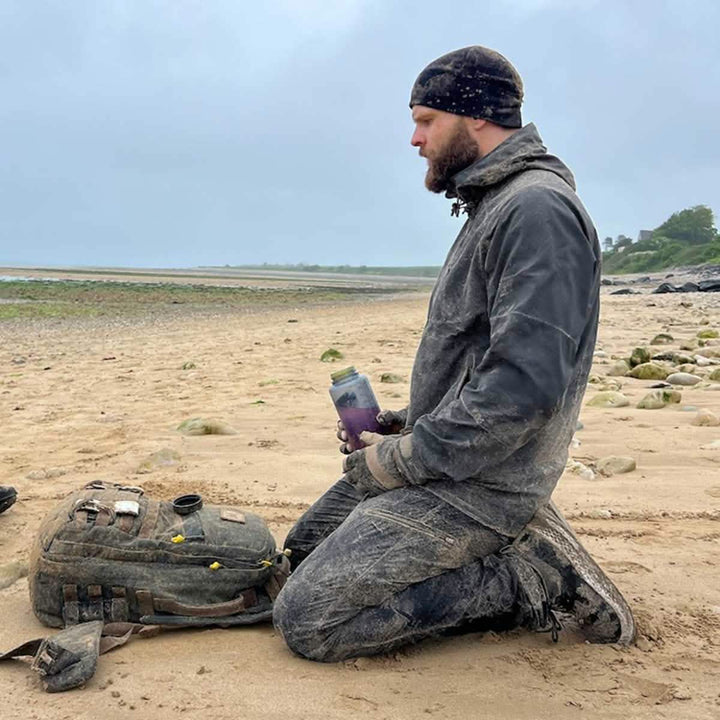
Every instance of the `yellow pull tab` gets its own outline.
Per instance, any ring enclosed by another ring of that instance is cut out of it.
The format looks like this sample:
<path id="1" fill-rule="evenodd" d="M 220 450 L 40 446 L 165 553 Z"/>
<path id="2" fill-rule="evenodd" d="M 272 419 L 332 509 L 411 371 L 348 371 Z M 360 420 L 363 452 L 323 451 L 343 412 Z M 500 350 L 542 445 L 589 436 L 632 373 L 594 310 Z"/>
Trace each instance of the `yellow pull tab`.
<path id="1" fill-rule="evenodd" d="M 215 561 L 208 567 L 212 570 L 217 570 L 221 568 L 222 566 L 219 562 Z"/>
<path id="2" fill-rule="evenodd" d="M 176 544 L 182 543 L 185 541 L 185 537 L 181 534 L 171 537 L 171 541 Z"/>
<path id="3" fill-rule="evenodd" d="M 274 564 L 272 561 L 268 560 L 263 560 L 259 563 L 264 567 L 269 567 L 273 565 Z"/>

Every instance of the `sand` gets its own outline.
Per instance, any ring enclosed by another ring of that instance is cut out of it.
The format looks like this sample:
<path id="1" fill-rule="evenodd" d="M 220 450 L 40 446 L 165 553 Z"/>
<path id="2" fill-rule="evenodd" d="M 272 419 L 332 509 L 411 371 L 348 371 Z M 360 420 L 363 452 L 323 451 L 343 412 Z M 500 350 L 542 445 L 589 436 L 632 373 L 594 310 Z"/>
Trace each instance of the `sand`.
<path id="1" fill-rule="evenodd" d="M 588 465 L 607 455 L 628 455 L 638 462 L 632 473 L 588 480 L 566 472 L 554 496 L 590 550 L 632 603 L 642 630 L 637 647 L 590 646 L 566 632 L 555 646 L 548 636 L 521 631 L 430 640 L 387 657 L 320 666 L 293 656 L 270 626 L 217 630 L 168 632 L 154 639 L 138 640 L 101 658 L 97 673 L 85 688 L 60 695 L 44 694 L 35 675 L 22 662 L 0 665 L 1 718 L 328 718 L 715 718 L 720 716 L 720 449 L 707 446 L 720 438 L 720 427 L 694 427 L 688 405 L 720 412 L 720 384 L 682 388 L 683 402 L 657 411 L 634 408 L 651 382 L 620 378 L 632 405 L 616 409 L 584 408 L 572 456 Z M 334 431 L 335 417 L 327 392 L 329 373 L 346 363 L 321 364 L 319 354 L 333 346 L 371 377 L 383 407 L 400 408 L 407 402 L 409 383 L 380 384 L 383 371 L 408 378 L 426 312 L 427 294 L 412 297 L 230 314 L 109 322 L 97 320 L 0 323 L 0 483 L 17 486 L 19 502 L 0 517 L 0 564 L 25 559 L 42 516 L 64 494 L 92 480 L 129 481 L 164 499 L 195 490 L 214 502 L 231 502 L 263 514 L 280 542 L 296 518 L 341 472 Z M 604 374 L 613 355 L 623 356 L 661 331 L 672 333 L 678 343 L 720 322 L 720 295 L 604 296 L 595 374 Z M 25 577 L 0 590 L 0 648 L 48 633 L 35 619 L 29 604 Z M 180 421 L 197 416 L 215 418 L 235 428 L 237 435 L 186 437 L 175 431 Z M 136 474 L 146 456 L 165 447 L 180 453 L 179 465 Z"/>

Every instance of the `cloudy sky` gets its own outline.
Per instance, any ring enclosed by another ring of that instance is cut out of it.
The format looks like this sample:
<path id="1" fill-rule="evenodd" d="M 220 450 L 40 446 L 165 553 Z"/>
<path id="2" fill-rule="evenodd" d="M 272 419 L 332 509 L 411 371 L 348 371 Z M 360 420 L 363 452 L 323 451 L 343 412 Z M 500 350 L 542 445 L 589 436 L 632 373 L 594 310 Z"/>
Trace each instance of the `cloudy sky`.
<path id="1" fill-rule="evenodd" d="M 433 58 L 459 47 L 479 43 L 502 51 L 524 75 L 526 94 L 524 121 L 535 121 L 550 150 L 568 162 L 601 237 L 654 228 L 674 211 L 704 203 L 720 213 L 720 4 L 715 0 L 454 0 L 274 0 L 262 3 L 243 0 L 0 0 L 0 264 L 156 266 L 170 267 L 254 263 L 295 263 L 392 265 L 441 264 L 461 221 L 449 217 L 449 201 L 423 189 L 425 162 L 409 144 L 412 127 L 407 101 L 416 74 Z"/>

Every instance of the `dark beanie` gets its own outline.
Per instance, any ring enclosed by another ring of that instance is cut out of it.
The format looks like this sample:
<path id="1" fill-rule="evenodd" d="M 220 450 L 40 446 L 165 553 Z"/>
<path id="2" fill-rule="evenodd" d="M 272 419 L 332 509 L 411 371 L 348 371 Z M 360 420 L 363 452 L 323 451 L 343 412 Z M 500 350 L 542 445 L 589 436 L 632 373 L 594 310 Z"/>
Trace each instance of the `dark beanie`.
<path id="1" fill-rule="evenodd" d="M 496 51 L 480 46 L 470 46 L 446 54 L 432 62 L 421 72 L 412 88 L 410 106 L 421 105 L 459 115 L 486 119 L 502 127 L 517 128 L 522 127 L 521 108 L 523 96 L 523 86 L 521 77 L 509 61 Z"/>

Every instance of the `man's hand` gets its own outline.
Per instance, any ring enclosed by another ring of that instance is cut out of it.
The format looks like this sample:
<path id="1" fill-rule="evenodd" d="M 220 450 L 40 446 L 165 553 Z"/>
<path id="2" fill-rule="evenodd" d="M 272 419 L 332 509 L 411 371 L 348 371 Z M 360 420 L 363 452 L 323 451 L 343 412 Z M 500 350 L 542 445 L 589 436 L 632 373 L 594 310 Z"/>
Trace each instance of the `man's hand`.
<path id="1" fill-rule="evenodd" d="M 367 445 L 373 445 L 381 440 L 383 436 L 397 434 L 401 432 L 405 426 L 407 417 L 407 408 L 399 411 L 388 410 L 384 410 L 377 414 L 376 420 L 380 426 L 380 433 L 373 433 L 365 430 L 361 435 L 359 439 Z M 338 420 L 336 436 L 342 442 L 339 449 L 342 454 L 349 455 L 352 451 L 348 444 L 348 437 L 347 432 L 341 420 Z"/>
<path id="2" fill-rule="evenodd" d="M 346 480 L 360 491 L 368 495 L 373 496 L 404 486 L 405 482 L 396 474 L 391 474 L 383 466 L 378 457 L 378 450 L 381 449 L 383 443 L 376 440 L 374 444 L 362 449 L 353 452 L 347 456 L 343 462 L 343 468 Z M 363 432 L 361 437 L 366 443 L 366 435 L 384 441 L 383 437 L 375 433 Z"/>

